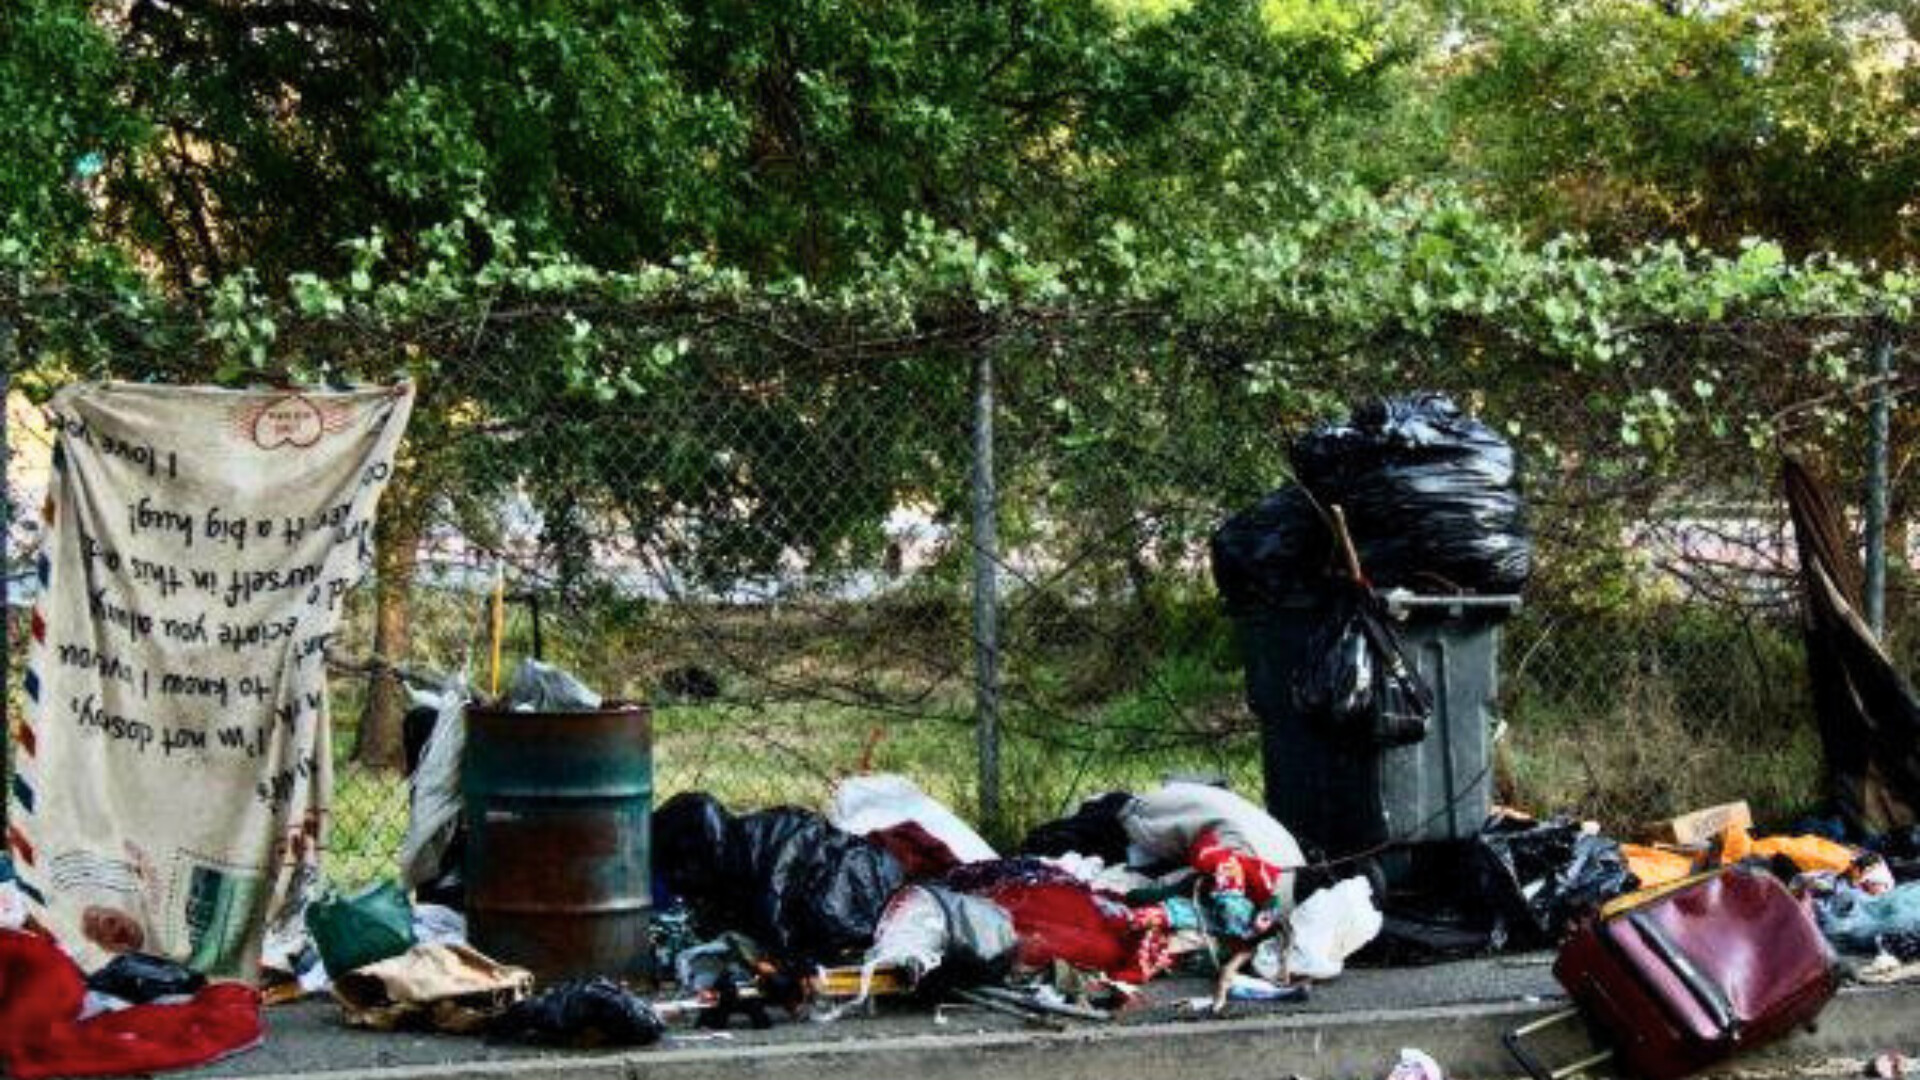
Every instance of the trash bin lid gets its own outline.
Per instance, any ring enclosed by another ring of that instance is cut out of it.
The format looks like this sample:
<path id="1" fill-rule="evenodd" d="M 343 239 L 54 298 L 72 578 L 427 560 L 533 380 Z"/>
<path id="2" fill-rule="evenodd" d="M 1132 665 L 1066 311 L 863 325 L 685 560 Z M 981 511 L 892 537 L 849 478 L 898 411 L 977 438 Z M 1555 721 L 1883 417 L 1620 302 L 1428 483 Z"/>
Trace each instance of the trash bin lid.
<path id="1" fill-rule="evenodd" d="M 1518 594 L 1417 594 L 1403 588 L 1395 588 L 1380 595 L 1390 615 L 1402 619 L 1416 613 L 1458 618 L 1469 616 L 1500 618 L 1511 616 L 1521 608 L 1522 600 Z"/>

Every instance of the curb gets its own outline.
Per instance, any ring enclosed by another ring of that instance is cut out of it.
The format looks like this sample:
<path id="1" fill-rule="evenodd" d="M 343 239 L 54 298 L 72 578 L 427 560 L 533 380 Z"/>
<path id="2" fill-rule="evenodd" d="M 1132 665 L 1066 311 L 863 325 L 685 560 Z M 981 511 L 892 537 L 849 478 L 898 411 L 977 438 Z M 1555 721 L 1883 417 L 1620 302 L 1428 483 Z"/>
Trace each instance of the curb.
<path id="1" fill-rule="evenodd" d="M 1012 1080 L 1270 1080 L 1281 1077 L 1376 1078 L 1385 1074 L 1403 1046 L 1420 1047 L 1441 1062 L 1455 1080 L 1516 1075 L 1499 1039 L 1505 1031 L 1558 1009 L 1558 1004 L 1517 1002 L 1374 1012 L 1296 1015 L 1078 1028 L 1064 1032 L 933 1034 L 875 1039 L 674 1049 L 302 1073 L 301 1080 L 729 1080 L 786 1080 L 832 1076 L 832 1080 L 949 1080 L 990 1076 Z M 1850 988 L 1823 1015 L 1817 1029 L 1744 1057 L 1742 1063 L 1850 1055 L 1865 1056 L 1891 1049 L 1920 1053 L 1920 987 Z M 1584 1047 L 1578 1027 L 1567 1025 L 1534 1041 L 1547 1060 L 1572 1060 Z"/>

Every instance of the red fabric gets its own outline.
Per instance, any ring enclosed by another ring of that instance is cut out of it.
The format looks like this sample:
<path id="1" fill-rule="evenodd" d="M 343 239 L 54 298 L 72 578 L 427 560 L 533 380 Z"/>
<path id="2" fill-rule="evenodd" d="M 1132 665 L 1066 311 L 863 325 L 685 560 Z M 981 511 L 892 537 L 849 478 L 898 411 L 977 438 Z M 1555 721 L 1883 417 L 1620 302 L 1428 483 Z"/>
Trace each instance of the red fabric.
<path id="1" fill-rule="evenodd" d="M 187 1003 L 143 1005 L 81 1021 L 77 1020 L 86 991 L 80 970 L 50 941 L 24 933 L 0 932 L 0 1061 L 11 1080 L 136 1074 L 200 1066 L 259 1044 L 264 1036 L 258 993 L 238 983 L 212 983 Z"/>
<path id="2" fill-rule="evenodd" d="M 81 1012 L 86 990 L 81 971 L 53 943 L 37 935 L 15 931 L 0 931 L 0 1062 L 10 1057 L 11 1045 L 27 1033 L 43 1031 L 60 1024 L 71 1024 Z"/>
<path id="3" fill-rule="evenodd" d="M 888 851 L 901 865 L 908 881 L 918 881 L 940 877 L 960 865 L 961 861 L 946 844 L 931 834 L 917 822 L 904 821 L 898 824 L 866 834 L 866 839 Z"/>
<path id="4" fill-rule="evenodd" d="M 1009 912 L 1019 940 L 1018 963 L 1025 968 L 1044 968 L 1061 959 L 1073 967 L 1117 974 L 1133 967 L 1137 931 L 1132 927 L 1125 907 L 1099 900 L 1090 888 L 1078 883 L 1036 883 L 1008 882 L 984 894 Z"/>
<path id="5" fill-rule="evenodd" d="M 1211 829 L 1201 833 L 1195 840 L 1190 857 L 1191 866 L 1201 874 L 1210 877 L 1216 890 L 1243 893 L 1259 907 L 1271 903 L 1278 891 L 1283 873 L 1282 869 L 1257 857 L 1225 846 Z"/>

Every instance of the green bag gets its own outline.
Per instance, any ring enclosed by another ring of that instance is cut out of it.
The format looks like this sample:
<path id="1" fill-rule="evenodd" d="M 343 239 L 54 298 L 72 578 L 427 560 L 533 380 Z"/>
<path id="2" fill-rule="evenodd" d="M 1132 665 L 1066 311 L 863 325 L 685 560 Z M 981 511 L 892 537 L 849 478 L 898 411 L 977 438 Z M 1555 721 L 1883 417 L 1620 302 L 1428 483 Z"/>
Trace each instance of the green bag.
<path id="1" fill-rule="evenodd" d="M 414 945 L 411 906 L 407 896 L 396 881 L 388 880 L 346 897 L 332 891 L 308 905 L 304 920 L 328 973 L 336 977 L 405 952 Z"/>

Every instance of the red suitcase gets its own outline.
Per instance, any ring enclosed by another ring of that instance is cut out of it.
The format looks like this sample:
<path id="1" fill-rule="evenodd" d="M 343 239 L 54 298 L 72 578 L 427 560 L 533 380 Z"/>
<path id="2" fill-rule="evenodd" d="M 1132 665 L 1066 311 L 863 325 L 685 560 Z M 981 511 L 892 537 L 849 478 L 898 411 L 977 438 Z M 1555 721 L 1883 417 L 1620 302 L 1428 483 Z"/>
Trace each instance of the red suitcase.
<path id="1" fill-rule="evenodd" d="M 1675 1080 L 1810 1024 L 1838 989 L 1837 960 L 1809 914 L 1772 875 L 1736 866 L 1682 882 L 1647 899 L 1605 912 L 1573 933 L 1561 948 L 1553 972 L 1580 1012 L 1605 1034 L 1625 1069 L 1647 1080 Z M 1506 1041 L 1515 1058 L 1537 1080 L 1548 1080 L 1605 1059 L 1604 1054 L 1557 1073 L 1542 1068 L 1525 1049 L 1524 1036 L 1561 1018 L 1554 1017 L 1510 1034 Z"/>

